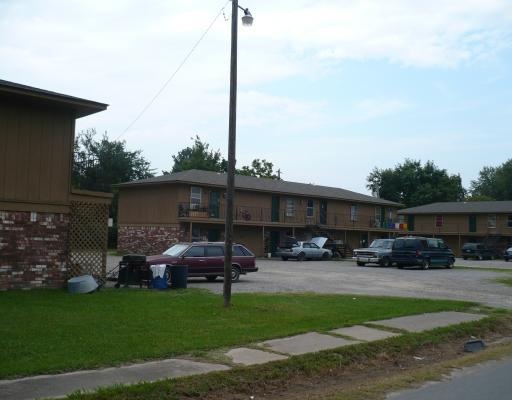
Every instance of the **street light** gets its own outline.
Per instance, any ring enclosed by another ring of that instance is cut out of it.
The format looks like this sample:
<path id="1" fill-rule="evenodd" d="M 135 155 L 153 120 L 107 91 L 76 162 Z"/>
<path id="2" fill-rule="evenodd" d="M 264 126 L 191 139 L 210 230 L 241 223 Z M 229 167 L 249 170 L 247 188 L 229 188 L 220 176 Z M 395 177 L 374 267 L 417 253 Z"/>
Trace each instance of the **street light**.
<path id="1" fill-rule="evenodd" d="M 236 155 L 236 105 L 237 83 L 237 44 L 238 22 L 238 7 L 245 12 L 241 22 L 245 25 L 252 25 L 253 17 L 247 8 L 245 9 L 238 5 L 238 0 L 232 0 L 231 37 L 230 89 L 229 116 L 228 151 L 228 160 L 227 179 L 226 202 L 225 241 L 225 252 L 224 275 L 223 291 L 224 307 L 230 307 L 231 303 L 231 286 L 232 280 L 231 276 L 232 260 L 233 236 L 234 202 L 234 190 Z"/>

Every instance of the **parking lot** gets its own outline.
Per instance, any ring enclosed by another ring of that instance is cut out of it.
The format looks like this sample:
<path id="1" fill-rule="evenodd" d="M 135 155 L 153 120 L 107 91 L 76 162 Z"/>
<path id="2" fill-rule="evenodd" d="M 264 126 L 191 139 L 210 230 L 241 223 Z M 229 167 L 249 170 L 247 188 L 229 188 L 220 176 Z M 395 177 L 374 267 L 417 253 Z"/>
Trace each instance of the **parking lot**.
<path id="1" fill-rule="evenodd" d="M 353 260 L 307 261 L 282 261 L 278 259 L 257 259 L 258 272 L 240 276 L 240 281 L 232 284 L 232 293 L 247 292 L 307 292 L 349 294 L 448 299 L 473 301 L 496 307 L 512 308 L 512 287 L 495 282 L 496 278 L 512 277 L 512 274 L 508 274 L 480 269 L 487 268 L 512 269 L 512 262 L 506 262 L 502 260 L 476 261 L 457 259 L 455 265 L 460 266 L 473 267 L 468 269 L 431 269 L 427 270 L 413 269 L 382 268 L 375 266 L 358 267 Z M 188 282 L 188 287 L 207 289 L 222 294 L 223 286 L 221 278 L 214 282 L 208 282 L 203 278 L 191 278 Z M 117 263 L 115 257 L 109 257 L 109 265 Z"/>
<path id="2" fill-rule="evenodd" d="M 493 268 L 512 268 L 512 263 L 501 261 L 483 261 L 476 262 L 457 260 L 455 266 L 477 266 L 471 269 L 433 269 L 427 270 L 372 267 L 358 267 L 353 260 L 335 261 L 281 261 L 277 259 L 258 259 L 259 272 L 241 276 L 240 281 L 232 284 L 232 292 L 307 292 L 376 295 L 464 300 L 474 301 L 495 307 L 512 308 L 512 287 L 494 282 L 496 278 L 512 276 L 507 274 L 479 269 L 478 266 Z M 207 282 L 202 278 L 188 280 L 189 287 L 205 288 L 218 293 L 222 292 L 222 278 L 215 282 Z"/>

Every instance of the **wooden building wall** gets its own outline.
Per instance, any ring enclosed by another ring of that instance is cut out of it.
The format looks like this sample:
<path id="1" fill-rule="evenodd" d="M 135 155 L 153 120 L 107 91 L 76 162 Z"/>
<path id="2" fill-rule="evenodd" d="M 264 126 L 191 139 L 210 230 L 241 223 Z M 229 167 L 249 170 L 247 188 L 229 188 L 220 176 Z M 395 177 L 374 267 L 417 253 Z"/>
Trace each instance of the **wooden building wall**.
<path id="1" fill-rule="evenodd" d="M 70 184 L 73 148 L 73 136 L 75 121 L 72 115 L 64 111 L 54 110 L 50 113 L 46 110 L 33 106 L 18 104 L 9 104 L 5 99 L 0 99 L 0 203 L 0 209 L 20 209 L 20 202 L 27 203 L 26 210 L 34 210 L 31 204 L 46 205 L 50 208 L 57 205 L 65 205 L 69 203 Z"/>

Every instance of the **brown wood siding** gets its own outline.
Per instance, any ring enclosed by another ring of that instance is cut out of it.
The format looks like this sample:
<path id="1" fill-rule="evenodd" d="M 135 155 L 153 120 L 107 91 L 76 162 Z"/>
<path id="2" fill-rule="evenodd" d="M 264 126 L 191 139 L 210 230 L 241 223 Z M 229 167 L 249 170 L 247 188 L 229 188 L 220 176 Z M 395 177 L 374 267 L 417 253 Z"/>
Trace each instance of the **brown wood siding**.
<path id="1" fill-rule="evenodd" d="M 119 192 L 119 199 L 118 224 L 168 224 L 177 222 L 178 200 L 182 198 L 185 188 L 180 185 L 166 186 L 147 186 L 139 188 L 121 188 Z"/>
<path id="2" fill-rule="evenodd" d="M 0 199 L 11 202 L 22 201 L 40 203 L 67 204 L 69 200 L 74 122 L 74 117 L 66 112 L 56 111 L 52 112 L 34 107 L 9 105 L 2 101 L 0 105 L 0 139 L 2 146 L 0 161 Z"/>

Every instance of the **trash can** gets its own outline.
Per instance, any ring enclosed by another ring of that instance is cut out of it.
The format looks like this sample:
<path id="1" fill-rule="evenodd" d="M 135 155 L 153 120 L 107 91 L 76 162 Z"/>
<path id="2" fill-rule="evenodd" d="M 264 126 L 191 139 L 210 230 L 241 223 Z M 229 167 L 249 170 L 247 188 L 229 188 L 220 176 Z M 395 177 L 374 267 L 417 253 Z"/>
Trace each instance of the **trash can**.
<path id="1" fill-rule="evenodd" d="M 176 289 L 187 288 L 188 270 L 188 265 L 173 265 L 171 268 L 171 289 Z"/>

